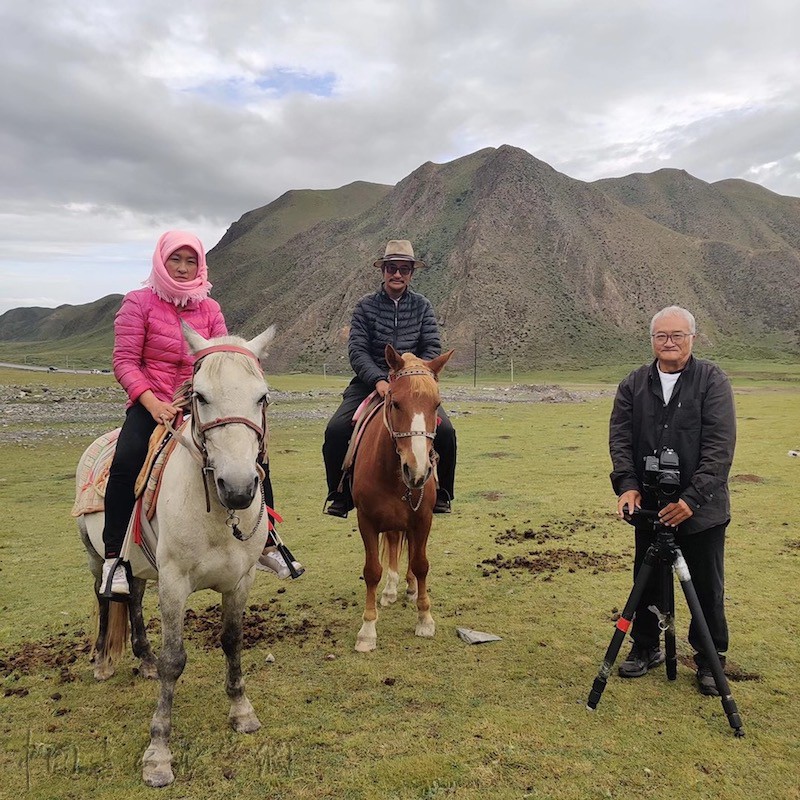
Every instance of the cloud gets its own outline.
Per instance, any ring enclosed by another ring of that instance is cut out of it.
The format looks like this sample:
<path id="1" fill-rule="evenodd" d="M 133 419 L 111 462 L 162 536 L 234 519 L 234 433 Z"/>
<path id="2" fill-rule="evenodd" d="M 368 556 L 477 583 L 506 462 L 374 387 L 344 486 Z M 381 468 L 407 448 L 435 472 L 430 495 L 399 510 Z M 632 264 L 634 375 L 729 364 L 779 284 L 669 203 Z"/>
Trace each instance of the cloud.
<path id="1" fill-rule="evenodd" d="M 517 145 L 572 177 L 589 180 L 668 166 L 685 169 L 705 181 L 739 176 L 785 194 L 800 195 L 797 131 L 800 118 L 800 58 L 795 43 L 800 7 L 788 0 L 745 3 L 631 0 L 525 2 L 521 0 L 430 2 L 423 0 L 312 0 L 157 2 L 150 0 L 5 3 L 0 12 L 5 47 L 0 51 L 2 122 L 0 126 L 0 282 L 3 299 L 46 296 L 62 302 L 94 299 L 95 284 L 132 288 L 128 274 L 113 284 L 114 265 L 138 254 L 126 269 L 145 277 L 153 243 L 162 230 L 178 226 L 198 230 L 212 247 L 232 221 L 292 188 L 332 188 L 358 179 L 393 184 L 425 161 L 445 161 L 487 146 Z M 22 265 L 37 263 L 37 280 L 53 281 L 50 292 L 26 290 Z M 75 275 L 74 290 L 56 279 L 61 274 Z"/>

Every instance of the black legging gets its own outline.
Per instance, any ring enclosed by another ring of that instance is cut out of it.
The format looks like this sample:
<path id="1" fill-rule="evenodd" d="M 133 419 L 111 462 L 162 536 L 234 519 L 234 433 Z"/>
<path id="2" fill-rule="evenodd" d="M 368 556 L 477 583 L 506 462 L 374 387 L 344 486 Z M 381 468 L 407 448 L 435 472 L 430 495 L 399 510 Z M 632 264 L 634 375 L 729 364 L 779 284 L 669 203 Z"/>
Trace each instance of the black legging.
<path id="1" fill-rule="evenodd" d="M 343 401 L 328 422 L 322 449 L 329 495 L 337 490 L 342 474 L 342 466 L 352 432 L 352 416 L 360 404 L 372 390 L 358 379 L 354 379 L 343 392 Z M 449 418 L 440 405 L 436 414 L 442 419 L 435 432 L 434 447 L 440 458 L 437 470 L 439 479 L 440 489 L 445 490 L 451 500 L 454 496 L 454 484 L 457 448 L 455 431 Z"/>
<path id="2" fill-rule="evenodd" d="M 155 422 L 149 412 L 137 402 L 128 409 L 117 443 L 109 474 L 105 497 L 105 524 L 103 532 L 103 540 L 105 548 L 105 558 L 116 558 L 120 553 L 135 502 L 134 489 L 135 483 L 147 456 L 149 438 L 156 426 Z M 268 462 L 262 465 L 265 475 L 263 484 L 266 504 L 274 509 L 274 498 L 270 478 Z"/>

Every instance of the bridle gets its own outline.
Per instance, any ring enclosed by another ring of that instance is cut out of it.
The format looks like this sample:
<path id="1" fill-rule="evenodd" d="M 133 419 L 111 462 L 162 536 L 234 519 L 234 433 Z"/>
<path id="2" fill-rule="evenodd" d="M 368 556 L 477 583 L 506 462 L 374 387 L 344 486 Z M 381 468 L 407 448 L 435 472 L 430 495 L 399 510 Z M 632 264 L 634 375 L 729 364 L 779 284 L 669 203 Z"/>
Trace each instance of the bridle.
<path id="1" fill-rule="evenodd" d="M 401 455 L 397 443 L 399 439 L 417 436 L 423 436 L 430 440 L 435 440 L 436 431 L 431 432 L 423 430 L 396 431 L 393 426 L 391 416 L 392 392 L 391 385 L 400 378 L 418 375 L 431 377 L 436 381 L 436 374 L 428 369 L 420 367 L 414 367 L 389 374 L 390 389 L 388 389 L 384 398 L 383 411 L 383 422 L 393 441 L 396 452 Z M 424 493 L 424 488 L 433 473 L 437 458 L 435 451 L 431 449 L 430 454 L 431 469 L 422 486 L 417 489 L 410 486 L 405 482 L 405 476 L 402 477 L 407 489 L 403 499 L 407 500 L 411 506 L 413 511 L 417 511 L 421 504 Z M 412 503 L 411 491 L 420 491 L 416 504 Z"/>
<path id="2" fill-rule="evenodd" d="M 246 417 L 237 416 L 219 417 L 206 423 L 200 423 L 198 395 L 193 389 L 195 377 L 204 358 L 213 353 L 221 352 L 242 354 L 254 361 L 261 373 L 260 360 L 247 348 L 231 344 L 218 344 L 201 349 L 194 353 L 195 358 L 188 402 L 191 412 L 190 422 L 191 437 L 197 451 L 190 448 L 180 432 L 167 421 L 165 426 L 182 444 L 188 448 L 200 465 L 203 479 L 207 514 L 211 509 L 208 475 L 215 470 L 209 463 L 206 441 L 206 433 L 212 429 L 232 424 L 244 424 L 256 433 L 259 449 L 259 457 L 262 462 L 266 458 L 268 433 L 266 409 L 269 402 L 268 398 L 262 403 L 261 426 Z M 252 531 L 247 535 L 242 534 L 238 526 L 239 519 L 233 510 L 226 508 L 228 515 L 226 523 L 232 530 L 233 535 L 241 541 L 246 541 L 252 537 L 260 524 L 266 507 L 263 485 L 264 472 L 260 464 L 256 463 L 262 499 L 261 510 Z"/>

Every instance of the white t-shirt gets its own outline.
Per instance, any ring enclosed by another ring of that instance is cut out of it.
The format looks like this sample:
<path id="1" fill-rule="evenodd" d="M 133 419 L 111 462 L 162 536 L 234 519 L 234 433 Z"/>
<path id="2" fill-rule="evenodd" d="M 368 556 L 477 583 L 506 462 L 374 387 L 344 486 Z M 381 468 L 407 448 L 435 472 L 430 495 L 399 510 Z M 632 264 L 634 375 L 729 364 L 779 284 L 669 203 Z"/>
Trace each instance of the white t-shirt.
<path id="1" fill-rule="evenodd" d="M 657 368 L 660 380 L 665 404 L 669 403 L 674 387 L 678 380 L 682 372 L 668 373 L 662 372 L 657 365 Z"/>

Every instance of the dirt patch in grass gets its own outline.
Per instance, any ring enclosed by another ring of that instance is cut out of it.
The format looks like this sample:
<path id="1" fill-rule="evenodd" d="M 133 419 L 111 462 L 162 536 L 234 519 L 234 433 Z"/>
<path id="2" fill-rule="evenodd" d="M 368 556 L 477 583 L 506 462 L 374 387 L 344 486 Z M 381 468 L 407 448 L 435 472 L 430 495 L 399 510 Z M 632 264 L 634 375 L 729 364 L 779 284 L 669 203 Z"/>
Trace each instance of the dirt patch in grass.
<path id="1" fill-rule="evenodd" d="M 783 553 L 800 553 L 800 540 L 787 540 L 784 545 L 784 549 L 779 552 Z"/>
<path id="2" fill-rule="evenodd" d="M 737 474 L 730 479 L 735 482 L 760 484 L 765 482 L 765 479 L 763 477 L 753 474 Z"/>
<path id="3" fill-rule="evenodd" d="M 495 539 L 496 544 L 511 544 L 523 542 L 532 542 L 536 544 L 543 544 L 548 541 L 553 540 L 559 540 L 564 538 L 564 534 L 550 531 L 546 527 L 537 531 L 532 528 L 527 528 L 523 530 L 518 530 L 515 526 L 498 534 Z"/>
<path id="4" fill-rule="evenodd" d="M 507 570 L 513 573 L 546 573 L 545 580 L 551 579 L 553 573 L 563 570 L 572 573 L 580 569 L 591 569 L 594 574 L 619 569 L 626 569 L 629 565 L 629 559 L 619 554 L 591 552 L 566 548 L 560 548 L 552 550 L 532 550 L 528 554 L 511 556 L 507 558 L 501 553 L 492 558 L 486 559 L 478 565 L 485 577 L 500 574 L 501 570 Z"/>
<path id="5" fill-rule="evenodd" d="M 488 501 L 494 502 L 498 501 L 503 498 L 503 494 L 498 491 L 488 491 L 479 493 L 479 495 Z"/>
<path id="6" fill-rule="evenodd" d="M 290 638 L 303 643 L 309 639 L 313 630 L 319 626 L 304 616 L 298 621 L 290 620 L 287 612 L 283 611 L 274 598 L 269 603 L 250 605 L 245 611 L 243 623 L 243 649 L 249 649 L 263 642 L 268 644 Z M 184 628 L 186 638 L 206 650 L 214 649 L 220 646 L 220 639 L 222 628 L 222 613 L 220 604 L 214 604 L 201 611 L 187 609 Z M 160 619 L 154 616 L 147 625 L 148 632 L 160 633 Z"/>
<path id="7" fill-rule="evenodd" d="M 15 651 L 7 652 L 0 655 L 0 674 L 5 678 L 14 675 L 20 676 L 33 674 L 46 670 L 54 670 L 60 673 L 59 682 L 64 683 L 74 681 L 76 677 L 71 670 L 77 660 L 91 651 L 91 645 L 83 631 L 80 630 L 74 633 L 63 632 L 44 641 L 25 642 Z M 4 695 L 20 694 L 20 690 L 6 689 Z"/>
<path id="8" fill-rule="evenodd" d="M 512 454 L 505 451 L 495 451 L 482 454 L 482 457 L 490 458 L 495 459 L 499 459 L 512 457 Z"/>
<path id="9" fill-rule="evenodd" d="M 83 630 L 53 636 L 45 641 L 23 643 L 15 650 L 0 654 L 0 677 L 19 677 L 51 670 L 59 672 L 59 682 L 65 683 L 77 680 L 73 670 L 76 664 L 82 670 L 91 651 L 91 644 Z M 331 628 L 311 621 L 304 615 L 297 621 L 293 620 L 273 602 L 250 606 L 245 610 L 243 632 L 243 649 L 250 649 L 263 642 L 267 644 L 286 639 L 297 641 L 302 646 L 317 630 L 320 638 L 328 646 L 337 644 L 336 636 Z M 184 631 L 186 639 L 206 650 L 215 649 L 220 646 L 221 624 L 221 607 L 216 603 L 203 611 L 187 610 Z M 152 617 L 146 626 L 151 640 L 160 636 L 161 626 L 159 617 Z M 8 688 L 4 690 L 5 696 L 27 694 L 27 690 Z"/>
<path id="10" fill-rule="evenodd" d="M 727 659 L 724 669 L 725 676 L 732 682 L 761 681 L 764 677 L 759 673 L 746 670 L 738 664 L 729 659 Z M 687 667 L 692 671 L 696 671 L 696 665 L 692 656 L 688 654 L 678 654 L 678 662 Z"/>

